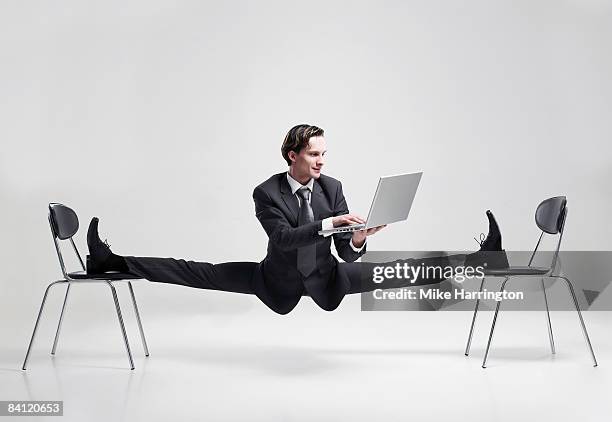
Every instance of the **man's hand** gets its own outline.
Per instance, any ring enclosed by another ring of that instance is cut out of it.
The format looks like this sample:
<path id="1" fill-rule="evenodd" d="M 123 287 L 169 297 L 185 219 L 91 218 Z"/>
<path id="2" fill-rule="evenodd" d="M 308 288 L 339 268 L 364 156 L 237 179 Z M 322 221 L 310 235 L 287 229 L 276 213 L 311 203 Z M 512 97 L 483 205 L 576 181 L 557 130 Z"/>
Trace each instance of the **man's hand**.
<path id="1" fill-rule="evenodd" d="M 334 217 L 332 220 L 333 226 L 334 228 L 346 225 L 357 224 L 364 224 L 365 220 L 362 218 L 356 215 L 350 214 L 345 214 L 343 215 Z"/>
<path id="2" fill-rule="evenodd" d="M 353 245 L 357 248 L 360 248 L 364 244 L 367 237 L 372 235 L 383 229 L 387 225 L 379 226 L 365 230 L 361 230 L 353 232 L 352 241 Z"/>

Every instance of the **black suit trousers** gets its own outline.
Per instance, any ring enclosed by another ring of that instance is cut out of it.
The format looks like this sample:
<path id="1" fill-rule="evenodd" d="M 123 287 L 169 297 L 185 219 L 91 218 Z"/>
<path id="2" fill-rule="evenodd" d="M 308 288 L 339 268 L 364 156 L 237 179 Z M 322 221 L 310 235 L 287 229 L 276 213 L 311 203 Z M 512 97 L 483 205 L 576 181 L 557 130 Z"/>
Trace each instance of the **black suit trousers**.
<path id="1" fill-rule="evenodd" d="M 189 261 L 182 259 L 151 257 L 124 256 L 125 260 L 129 268 L 129 272 L 151 281 L 181 285 L 197 288 L 249 294 L 255 293 L 251 283 L 254 272 L 260 263 L 254 262 L 231 262 L 215 264 L 204 262 Z M 378 263 L 357 262 L 349 263 L 341 262 L 337 264 L 343 267 L 350 281 L 350 287 L 349 294 L 368 292 L 377 289 L 385 289 L 423 285 L 442 282 L 444 278 L 420 278 L 413 281 L 405 279 L 388 279 L 376 284 L 371 277 L 373 267 L 382 264 Z M 459 262 L 463 262 L 465 255 L 452 257 L 446 256 L 400 260 L 384 263 L 384 265 L 409 263 L 407 265 L 454 266 Z M 302 295 L 308 295 L 306 291 Z"/>

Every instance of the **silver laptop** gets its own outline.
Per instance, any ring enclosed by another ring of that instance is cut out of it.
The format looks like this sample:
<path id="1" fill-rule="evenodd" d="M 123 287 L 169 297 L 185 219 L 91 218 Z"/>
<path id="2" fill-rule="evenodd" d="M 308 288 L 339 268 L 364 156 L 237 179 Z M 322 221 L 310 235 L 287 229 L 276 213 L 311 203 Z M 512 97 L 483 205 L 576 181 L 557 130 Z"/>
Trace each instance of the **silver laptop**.
<path id="1" fill-rule="evenodd" d="M 378 184 L 365 224 L 355 224 L 338 227 L 332 229 L 318 231 L 320 235 L 332 234 L 342 232 L 351 232 L 380 226 L 406 220 L 410 211 L 418 187 L 423 173 L 419 172 L 418 173 L 402 174 L 398 175 L 381 177 Z"/>

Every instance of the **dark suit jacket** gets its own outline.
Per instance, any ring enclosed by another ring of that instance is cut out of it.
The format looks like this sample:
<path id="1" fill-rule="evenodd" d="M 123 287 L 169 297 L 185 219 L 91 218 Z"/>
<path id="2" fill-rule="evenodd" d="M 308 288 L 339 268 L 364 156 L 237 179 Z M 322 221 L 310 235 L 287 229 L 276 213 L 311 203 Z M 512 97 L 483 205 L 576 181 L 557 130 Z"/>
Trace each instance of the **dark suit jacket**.
<path id="1" fill-rule="evenodd" d="M 267 256 L 258 266 L 252 279 L 252 287 L 258 297 L 269 307 L 277 313 L 286 314 L 295 307 L 303 294 L 310 295 L 321 308 L 330 311 L 336 308 L 350 288 L 350 282 L 330 249 L 332 236 L 338 253 L 344 261 L 353 262 L 365 253 L 365 247 L 357 254 L 350 246 L 351 232 L 341 233 L 326 237 L 317 234 L 322 227 L 322 220 L 328 217 L 347 214 L 349 210 L 339 181 L 331 177 L 323 175 L 314 181 L 311 203 L 315 221 L 298 227 L 298 217 L 299 207 L 297 197 L 291 193 L 286 171 L 273 176 L 256 187 L 253 193 L 256 215 L 268 236 Z M 297 248 L 316 243 L 316 259 L 317 269 L 305 279 L 297 269 Z"/>

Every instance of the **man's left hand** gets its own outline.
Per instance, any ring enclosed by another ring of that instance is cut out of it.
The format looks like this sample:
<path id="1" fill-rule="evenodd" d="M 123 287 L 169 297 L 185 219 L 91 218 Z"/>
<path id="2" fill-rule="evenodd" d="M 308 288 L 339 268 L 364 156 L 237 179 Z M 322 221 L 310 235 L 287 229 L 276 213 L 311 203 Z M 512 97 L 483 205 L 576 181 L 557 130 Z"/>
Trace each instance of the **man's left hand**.
<path id="1" fill-rule="evenodd" d="M 383 229 L 387 225 L 378 226 L 373 228 L 363 230 L 355 231 L 352 237 L 352 242 L 355 247 L 358 248 L 362 247 L 367 237 L 372 235 Z"/>

